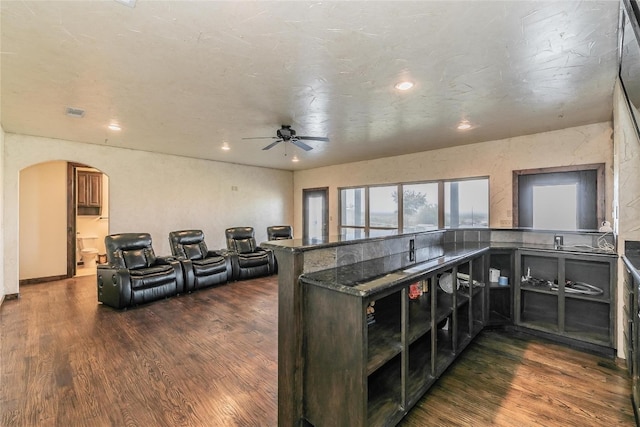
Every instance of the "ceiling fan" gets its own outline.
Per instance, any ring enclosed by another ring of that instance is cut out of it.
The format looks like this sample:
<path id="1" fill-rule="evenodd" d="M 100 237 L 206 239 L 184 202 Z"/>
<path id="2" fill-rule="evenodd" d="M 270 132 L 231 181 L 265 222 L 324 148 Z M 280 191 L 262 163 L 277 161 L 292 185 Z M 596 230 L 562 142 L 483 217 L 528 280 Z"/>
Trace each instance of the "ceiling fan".
<path id="1" fill-rule="evenodd" d="M 329 142 L 329 138 L 323 137 L 301 136 L 296 135 L 296 131 L 288 125 L 282 125 L 280 129 L 277 130 L 276 135 L 278 136 L 270 137 L 261 137 L 241 138 L 246 140 L 253 139 L 276 139 L 276 140 L 262 149 L 264 150 L 269 150 L 280 142 L 287 141 L 306 151 L 312 150 L 313 148 L 300 140 L 309 140 Z"/>

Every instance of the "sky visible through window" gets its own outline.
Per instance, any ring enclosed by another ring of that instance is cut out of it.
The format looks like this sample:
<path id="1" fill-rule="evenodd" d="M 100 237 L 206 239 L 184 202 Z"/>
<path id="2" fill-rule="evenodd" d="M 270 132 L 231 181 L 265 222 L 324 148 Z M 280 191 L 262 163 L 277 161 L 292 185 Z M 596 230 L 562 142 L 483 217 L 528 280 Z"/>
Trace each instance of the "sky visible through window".
<path id="1" fill-rule="evenodd" d="M 537 229 L 556 230 L 577 230 L 577 184 L 568 184 L 565 185 L 533 186 L 533 228 Z"/>

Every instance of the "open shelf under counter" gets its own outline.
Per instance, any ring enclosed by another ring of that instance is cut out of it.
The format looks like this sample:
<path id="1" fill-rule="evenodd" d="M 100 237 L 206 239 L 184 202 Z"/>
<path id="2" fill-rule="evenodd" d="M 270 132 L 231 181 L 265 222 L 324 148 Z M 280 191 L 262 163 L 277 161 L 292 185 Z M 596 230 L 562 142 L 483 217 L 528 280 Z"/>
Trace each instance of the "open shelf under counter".
<path id="1" fill-rule="evenodd" d="M 357 265 L 301 275 L 299 280 L 304 291 L 303 310 L 306 316 L 303 329 L 305 338 L 303 349 L 305 420 L 314 425 L 395 425 L 433 384 L 482 328 L 485 317 L 485 288 L 477 280 L 471 288 L 455 287 L 448 293 L 441 289 L 438 279 L 444 274 L 456 276 L 459 266 L 482 278 L 484 274 L 484 256 L 488 246 L 476 245 L 467 250 L 459 250 L 403 269 L 384 272 L 378 267 L 386 262 L 380 259 L 373 273 L 363 265 Z M 344 382 L 348 372 L 349 381 Z"/>
<path id="2" fill-rule="evenodd" d="M 516 251 L 515 272 L 517 277 L 526 276 L 515 283 L 515 326 L 545 333 L 545 337 L 555 339 L 568 345 L 582 348 L 612 357 L 615 353 L 614 335 L 616 312 L 616 293 L 617 255 L 602 253 L 580 253 L 561 251 L 541 251 L 530 249 L 520 249 Z"/>
<path id="3" fill-rule="evenodd" d="M 409 308 L 408 343 L 411 344 L 425 334 L 431 331 L 432 326 L 431 295 L 430 293 L 425 293 L 418 298 L 410 301 L 408 307 Z"/>

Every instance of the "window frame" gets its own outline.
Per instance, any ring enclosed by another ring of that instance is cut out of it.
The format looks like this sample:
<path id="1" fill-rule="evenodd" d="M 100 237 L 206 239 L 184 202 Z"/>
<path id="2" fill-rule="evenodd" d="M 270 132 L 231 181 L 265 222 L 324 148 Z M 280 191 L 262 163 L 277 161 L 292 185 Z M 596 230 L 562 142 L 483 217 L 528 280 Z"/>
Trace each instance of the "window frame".
<path id="1" fill-rule="evenodd" d="M 519 228 L 520 207 L 519 194 L 519 181 L 522 176 L 539 175 L 551 173 L 562 173 L 596 171 L 596 230 L 598 229 L 597 225 L 602 223 L 605 219 L 605 167 L 605 163 L 595 163 L 593 164 L 588 164 L 564 166 L 515 170 L 513 172 L 513 179 L 512 192 L 513 196 L 512 205 L 512 220 L 513 228 Z"/>
<path id="2" fill-rule="evenodd" d="M 470 177 L 402 182 L 347 186 L 337 188 L 338 198 L 338 231 L 341 235 L 345 229 L 358 230 L 362 230 L 364 234 L 368 235 L 372 231 L 395 231 L 401 234 L 404 233 L 404 203 L 403 205 L 404 186 L 420 184 L 437 184 L 438 190 L 438 222 L 437 227 L 433 230 L 441 230 L 446 229 L 445 225 L 445 198 L 444 191 L 446 182 L 455 182 L 479 180 L 487 180 L 487 198 L 489 209 L 487 226 L 467 227 L 465 228 L 484 229 L 490 227 L 491 204 L 490 189 L 490 176 L 476 176 Z M 379 187 L 392 187 L 397 186 L 398 201 L 397 214 L 398 228 L 380 227 L 371 227 L 370 218 L 370 188 Z M 365 215 L 364 226 L 344 225 L 342 222 L 342 214 L 343 210 L 342 201 L 342 190 L 363 189 L 364 193 Z"/>
<path id="3" fill-rule="evenodd" d="M 401 230 L 403 221 L 402 214 L 402 209 L 401 205 L 402 199 L 402 195 L 400 190 L 402 186 L 401 182 L 396 184 L 382 184 L 370 185 L 366 187 L 365 199 L 366 209 L 365 208 L 366 215 L 366 219 L 365 223 L 368 230 Z M 396 191 L 398 195 L 398 204 L 396 212 L 396 217 L 397 227 L 371 226 L 371 194 L 370 190 L 373 188 L 380 188 L 383 187 L 395 187 Z"/>

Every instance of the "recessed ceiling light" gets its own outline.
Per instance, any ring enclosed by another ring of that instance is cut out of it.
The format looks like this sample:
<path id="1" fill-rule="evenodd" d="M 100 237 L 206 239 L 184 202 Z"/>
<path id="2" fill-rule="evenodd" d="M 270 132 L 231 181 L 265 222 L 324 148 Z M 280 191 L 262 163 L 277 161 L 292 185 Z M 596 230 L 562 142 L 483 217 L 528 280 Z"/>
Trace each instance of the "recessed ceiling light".
<path id="1" fill-rule="evenodd" d="M 230 150 L 230 147 L 227 142 L 224 142 L 221 148 L 221 149 L 226 151 Z"/>
<path id="2" fill-rule="evenodd" d="M 113 131 L 119 131 L 121 130 L 121 126 L 119 124 L 115 123 L 112 123 L 108 125 L 108 128 Z"/>
<path id="3" fill-rule="evenodd" d="M 299 162 L 299 158 L 298 160 L 297 156 L 294 155 L 292 159 L 292 162 Z"/>
<path id="4" fill-rule="evenodd" d="M 411 89 L 414 85 L 412 82 L 407 81 L 403 81 L 396 84 L 395 87 L 396 89 L 404 91 Z"/>
<path id="5" fill-rule="evenodd" d="M 132 8 L 135 7 L 136 1 L 138 0 L 114 0 L 117 2 L 125 5 Z"/>
<path id="6" fill-rule="evenodd" d="M 460 122 L 457 127 L 458 130 L 468 130 L 472 128 L 472 126 L 469 121 L 465 120 L 464 120 Z"/>

